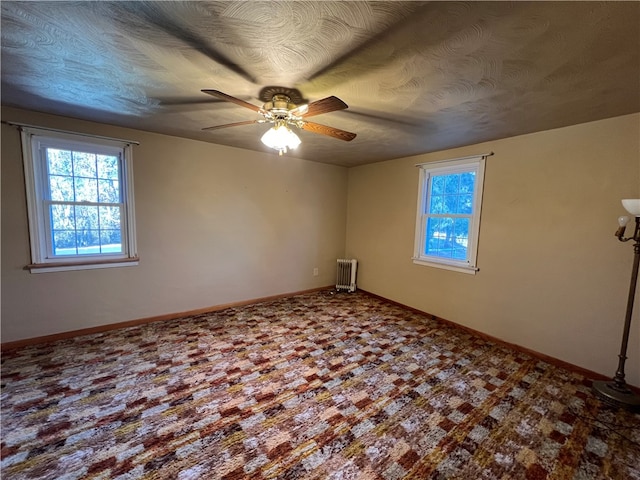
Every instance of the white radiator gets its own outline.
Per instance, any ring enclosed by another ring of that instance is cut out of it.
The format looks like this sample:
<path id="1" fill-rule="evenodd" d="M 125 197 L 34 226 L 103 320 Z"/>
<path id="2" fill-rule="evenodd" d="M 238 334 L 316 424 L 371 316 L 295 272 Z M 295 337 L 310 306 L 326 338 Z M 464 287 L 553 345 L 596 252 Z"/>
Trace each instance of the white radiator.
<path id="1" fill-rule="evenodd" d="M 357 259 L 337 259 L 337 269 L 336 290 L 346 290 L 350 292 L 355 292 L 356 288 Z"/>

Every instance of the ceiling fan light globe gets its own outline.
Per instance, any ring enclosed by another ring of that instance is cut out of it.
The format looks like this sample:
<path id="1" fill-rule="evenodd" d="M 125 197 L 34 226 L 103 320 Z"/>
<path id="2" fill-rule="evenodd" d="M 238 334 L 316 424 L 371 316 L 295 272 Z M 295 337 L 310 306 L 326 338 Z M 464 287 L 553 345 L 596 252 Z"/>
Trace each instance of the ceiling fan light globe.
<path id="1" fill-rule="evenodd" d="M 276 125 L 267 131 L 261 138 L 263 144 L 280 152 L 285 152 L 289 149 L 294 149 L 300 145 L 301 141 L 299 137 L 285 125 Z"/>
<path id="2" fill-rule="evenodd" d="M 294 149 L 298 147 L 301 143 L 301 139 L 290 129 L 288 127 L 284 127 L 286 132 L 288 144 L 288 148 L 290 149 Z"/>

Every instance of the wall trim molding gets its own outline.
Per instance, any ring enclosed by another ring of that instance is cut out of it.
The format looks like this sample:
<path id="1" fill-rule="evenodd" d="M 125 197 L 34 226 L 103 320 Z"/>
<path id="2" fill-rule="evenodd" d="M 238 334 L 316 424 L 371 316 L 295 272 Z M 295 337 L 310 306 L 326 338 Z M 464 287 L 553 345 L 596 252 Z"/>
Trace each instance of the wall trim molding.
<path id="1" fill-rule="evenodd" d="M 288 297 L 320 291 L 335 288 L 332 286 L 325 286 L 316 288 L 274 295 L 207 307 L 182 312 L 178 312 L 126 321 L 108 324 L 36 337 L 1 343 L 0 347 L 2 351 L 14 350 L 20 348 L 67 339 L 125 328 L 142 325 L 154 322 L 171 320 L 237 307 L 261 303 Z"/>
<path id="2" fill-rule="evenodd" d="M 586 379 L 610 381 L 612 378 L 596 372 L 565 361 L 522 346 L 514 343 L 508 342 L 499 338 L 449 320 L 441 318 L 432 314 L 373 293 L 365 290 L 359 289 L 359 291 L 371 296 L 396 305 L 406 309 L 429 317 L 432 319 L 462 330 L 488 341 L 532 356 L 555 366 L 583 375 Z M 640 387 L 628 384 L 629 389 L 640 395 Z"/>

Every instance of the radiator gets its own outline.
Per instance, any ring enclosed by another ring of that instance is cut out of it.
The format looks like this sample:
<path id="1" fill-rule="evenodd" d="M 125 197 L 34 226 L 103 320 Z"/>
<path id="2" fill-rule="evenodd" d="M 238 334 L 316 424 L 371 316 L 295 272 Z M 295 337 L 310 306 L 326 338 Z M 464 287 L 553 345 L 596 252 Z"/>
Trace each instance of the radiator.
<path id="1" fill-rule="evenodd" d="M 345 290 L 353 293 L 356 289 L 357 259 L 337 259 L 337 269 L 336 290 Z"/>

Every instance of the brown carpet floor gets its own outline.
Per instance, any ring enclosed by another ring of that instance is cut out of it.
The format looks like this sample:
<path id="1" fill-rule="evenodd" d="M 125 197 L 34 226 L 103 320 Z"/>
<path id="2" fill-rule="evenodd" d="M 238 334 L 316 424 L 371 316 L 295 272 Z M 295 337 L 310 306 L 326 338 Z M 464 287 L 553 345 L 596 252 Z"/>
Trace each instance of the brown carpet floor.
<path id="1" fill-rule="evenodd" d="M 3 479 L 257 479 L 399 480 L 404 479 L 640 479 L 640 416 L 605 406 L 591 394 L 589 380 L 524 354 L 492 343 L 425 316 L 362 293 L 336 294 L 325 291 L 265 303 L 4 352 L 2 363 L 1 474 Z"/>

